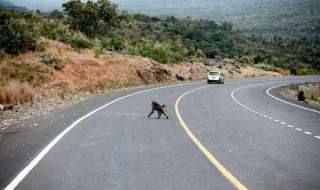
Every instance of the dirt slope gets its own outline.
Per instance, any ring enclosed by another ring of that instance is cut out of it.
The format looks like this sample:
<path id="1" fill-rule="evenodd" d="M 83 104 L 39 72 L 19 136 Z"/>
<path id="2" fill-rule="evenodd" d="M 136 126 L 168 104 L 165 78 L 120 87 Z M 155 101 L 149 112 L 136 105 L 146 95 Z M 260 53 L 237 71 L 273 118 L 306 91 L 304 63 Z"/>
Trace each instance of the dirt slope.
<path id="1" fill-rule="evenodd" d="M 206 78 L 206 73 L 210 70 L 219 70 L 225 73 L 226 78 L 235 78 L 259 76 L 278 76 L 281 74 L 274 72 L 269 72 L 245 66 L 241 67 L 237 72 L 229 72 L 233 67 L 230 63 L 225 63 L 225 66 L 220 69 L 206 66 L 201 63 L 186 63 L 186 62 L 175 64 L 160 64 L 150 59 L 136 56 L 125 55 L 109 51 L 105 51 L 95 58 L 95 54 L 90 50 L 84 50 L 74 51 L 74 49 L 69 46 L 57 41 L 45 40 L 47 43 L 46 51 L 60 58 L 66 67 L 60 71 L 52 70 L 52 76 L 51 81 L 47 84 L 48 88 L 62 88 L 73 92 L 89 90 L 93 91 L 101 89 L 117 87 L 135 86 L 145 84 L 150 84 L 160 82 L 183 80 L 201 80 Z"/>
<path id="2" fill-rule="evenodd" d="M 7 65 L 9 69 L 13 70 L 23 64 L 23 60 L 28 60 L 27 69 L 36 71 L 44 76 L 45 80 L 36 77 L 27 83 L 16 79 L 8 84 L 4 83 L 0 83 L 0 100 L 6 97 L 10 99 L 23 96 L 26 102 L 32 101 L 32 104 L 14 105 L 14 110 L 0 111 L 0 131 L 5 129 L 9 126 L 14 125 L 26 119 L 31 119 L 36 116 L 50 113 L 50 111 L 62 106 L 62 107 L 81 100 L 92 97 L 92 93 L 102 93 L 111 90 L 128 87 L 169 82 L 175 82 L 187 80 L 205 80 L 208 71 L 213 70 L 218 70 L 223 72 L 226 78 L 258 77 L 263 76 L 278 76 L 284 73 L 269 72 L 242 65 L 235 66 L 227 61 L 218 61 L 221 68 L 207 66 L 202 63 L 196 62 L 183 62 L 175 64 L 160 64 L 150 59 L 137 56 L 124 55 L 115 52 L 105 51 L 101 53 L 97 56 L 92 50 L 85 49 L 76 51 L 71 47 L 63 43 L 42 38 L 42 41 L 46 42 L 46 47 L 45 52 L 31 52 L 15 56 L 7 57 L 4 61 Z M 41 62 L 41 56 L 49 53 L 60 59 L 64 66 L 63 70 L 56 70 L 52 67 L 48 66 Z M 4 106 L 0 104 L 0 108 Z"/>
<path id="3" fill-rule="evenodd" d="M 175 64 L 160 64 L 150 59 L 137 56 L 124 55 L 115 52 L 105 51 L 97 55 L 92 50 L 86 49 L 77 50 L 63 43 L 42 38 L 41 41 L 46 43 L 45 52 L 32 52 L 21 54 L 12 61 L 12 64 L 22 64 L 20 60 L 27 59 L 31 68 L 39 68 L 45 72 L 46 80 L 32 85 L 36 94 L 36 98 L 40 95 L 43 97 L 49 97 L 58 94 L 63 98 L 65 94 L 76 94 L 80 92 L 96 92 L 125 87 L 159 83 L 160 82 L 173 82 L 185 80 L 202 80 L 206 78 L 206 75 L 209 70 L 218 70 L 223 72 L 226 78 L 259 77 L 260 76 L 278 76 L 283 74 L 273 72 L 269 72 L 242 65 L 236 67 L 229 62 L 223 60 L 219 62 L 219 68 L 211 67 L 198 62 L 183 62 Z M 64 66 L 63 70 L 57 70 L 41 62 L 41 55 L 50 53 L 54 57 L 59 58 Z"/>

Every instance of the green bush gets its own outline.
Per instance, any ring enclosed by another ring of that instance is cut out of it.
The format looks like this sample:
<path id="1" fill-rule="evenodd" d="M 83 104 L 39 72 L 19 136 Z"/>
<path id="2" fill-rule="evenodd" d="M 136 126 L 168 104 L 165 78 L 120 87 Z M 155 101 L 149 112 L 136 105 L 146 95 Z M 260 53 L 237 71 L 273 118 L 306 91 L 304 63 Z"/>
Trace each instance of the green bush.
<path id="1" fill-rule="evenodd" d="M 66 26 L 62 25 L 61 25 L 57 28 L 57 32 L 58 40 L 64 43 L 71 44 L 73 39 L 73 32 L 69 30 Z"/>
<path id="2" fill-rule="evenodd" d="M 72 39 L 71 44 L 72 47 L 81 49 L 82 48 L 90 48 L 92 46 L 92 42 L 85 36 L 81 33 L 78 33 L 74 35 Z"/>
<path id="3" fill-rule="evenodd" d="M 298 76 L 303 75 L 306 73 L 301 69 L 296 67 L 292 67 L 291 69 L 290 67 L 290 74 Z"/>
<path id="4" fill-rule="evenodd" d="M 109 41 L 108 47 L 113 47 L 111 48 L 117 51 L 120 51 L 124 49 L 125 39 L 122 37 L 118 35 L 116 36 Z"/>
<path id="5" fill-rule="evenodd" d="M 40 61 L 46 64 L 47 65 L 51 66 L 57 70 L 61 70 L 64 66 L 61 62 L 61 60 L 56 57 L 55 58 L 52 54 L 48 53 L 49 54 L 43 54 L 41 57 Z"/>
<path id="6" fill-rule="evenodd" d="M 39 18 L 34 14 L 30 12 L 20 12 L 16 11 L 0 10 L 0 18 L 1 22 L 0 29 L 0 47 L 3 47 L 5 52 L 14 54 L 18 54 L 25 51 L 30 50 L 34 50 L 36 47 L 36 42 L 40 34 L 40 27 L 41 23 Z"/>
<path id="7" fill-rule="evenodd" d="M 57 27 L 58 29 L 58 23 L 54 23 L 50 22 L 51 23 L 46 23 L 42 25 L 41 30 L 41 35 L 50 39 L 55 40 L 58 38 Z"/>
<path id="8" fill-rule="evenodd" d="M 47 43 L 43 41 L 38 41 L 36 44 L 36 51 L 40 52 L 44 52 L 45 51 L 45 47 Z"/>
<path id="9" fill-rule="evenodd" d="M 162 63 L 167 63 L 169 62 L 169 58 L 167 53 L 164 47 L 160 46 L 158 46 L 153 48 L 152 48 L 148 50 L 144 56 L 151 58 L 156 61 Z"/>

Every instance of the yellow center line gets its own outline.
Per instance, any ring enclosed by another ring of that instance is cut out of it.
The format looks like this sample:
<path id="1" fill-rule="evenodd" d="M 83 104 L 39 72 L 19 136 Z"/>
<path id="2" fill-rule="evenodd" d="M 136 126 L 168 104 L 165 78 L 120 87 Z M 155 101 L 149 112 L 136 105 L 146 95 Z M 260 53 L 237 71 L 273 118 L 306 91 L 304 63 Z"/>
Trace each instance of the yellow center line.
<path id="1" fill-rule="evenodd" d="M 209 87 L 207 86 L 205 87 L 203 87 L 195 89 L 185 93 L 178 98 L 175 104 L 175 108 L 176 114 L 180 122 L 180 123 L 186 132 L 193 141 L 198 147 L 205 155 L 214 166 L 226 177 L 237 189 L 242 190 L 247 190 L 247 188 L 240 182 L 226 169 L 220 163 L 202 144 L 193 134 L 183 120 L 180 114 L 178 106 L 179 105 L 179 101 L 186 95 L 192 92 L 205 88 Z"/>

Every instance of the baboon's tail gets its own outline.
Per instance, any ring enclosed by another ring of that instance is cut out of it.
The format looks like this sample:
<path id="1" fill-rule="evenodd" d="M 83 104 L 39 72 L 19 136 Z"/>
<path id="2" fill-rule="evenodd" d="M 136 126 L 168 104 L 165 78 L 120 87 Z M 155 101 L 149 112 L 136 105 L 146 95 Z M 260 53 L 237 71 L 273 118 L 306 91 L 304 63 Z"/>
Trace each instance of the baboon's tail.
<path id="1" fill-rule="evenodd" d="M 164 105 L 161 107 L 165 108 L 166 112 L 168 112 L 167 109 L 168 108 Z"/>

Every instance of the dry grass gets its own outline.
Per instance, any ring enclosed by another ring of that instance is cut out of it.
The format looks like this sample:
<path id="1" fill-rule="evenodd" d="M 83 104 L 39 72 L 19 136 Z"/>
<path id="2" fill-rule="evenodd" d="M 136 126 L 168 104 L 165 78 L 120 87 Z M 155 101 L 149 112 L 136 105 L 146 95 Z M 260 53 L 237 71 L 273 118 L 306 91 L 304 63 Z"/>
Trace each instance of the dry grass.
<path id="1" fill-rule="evenodd" d="M 21 82 L 14 80 L 15 81 L 10 81 L 7 86 L 1 86 L 0 89 L 0 104 L 17 104 L 32 103 L 34 100 L 35 95 L 34 90 L 29 84 L 28 82 Z"/>

